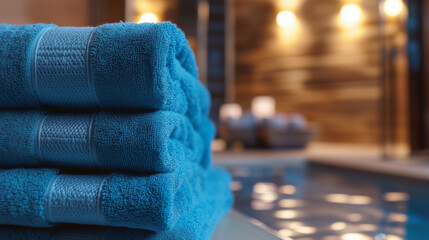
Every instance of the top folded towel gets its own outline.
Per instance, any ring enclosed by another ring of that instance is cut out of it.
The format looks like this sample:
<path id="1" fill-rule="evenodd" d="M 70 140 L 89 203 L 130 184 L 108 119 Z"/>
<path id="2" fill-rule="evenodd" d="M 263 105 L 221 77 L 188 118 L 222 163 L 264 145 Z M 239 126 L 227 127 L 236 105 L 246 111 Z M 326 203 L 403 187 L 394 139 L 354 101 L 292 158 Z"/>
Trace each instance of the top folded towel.
<path id="1" fill-rule="evenodd" d="M 0 25 L 0 108 L 11 108 L 49 106 L 54 107 L 119 109 L 138 110 L 169 110 L 184 114 L 190 118 L 192 123 L 198 125 L 209 110 L 210 101 L 208 92 L 198 80 L 195 59 L 183 33 L 174 25 L 170 23 L 149 24 L 118 23 L 102 25 L 98 27 L 58 27 L 54 25 L 42 24 L 16 26 L 12 25 Z"/>

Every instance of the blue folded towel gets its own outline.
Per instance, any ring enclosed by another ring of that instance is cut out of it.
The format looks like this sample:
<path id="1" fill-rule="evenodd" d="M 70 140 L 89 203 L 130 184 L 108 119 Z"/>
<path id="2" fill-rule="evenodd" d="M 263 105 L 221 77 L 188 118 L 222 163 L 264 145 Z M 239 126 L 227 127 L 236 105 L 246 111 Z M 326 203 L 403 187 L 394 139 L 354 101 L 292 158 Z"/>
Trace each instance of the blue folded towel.
<path id="1" fill-rule="evenodd" d="M 207 168 L 211 166 L 212 160 L 212 156 L 211 145 L 212 141 L 215 137 L 216 132 L 216 128 L 213 122 L 208 118 L 206 118 L 205 123 L 198 127 L 196 130 L 199 134 L 203 140 L 204 146 L 204 150 L 202 159 L 201 164 L 204 168 Z"/>
<path id="2" fill-rule="evenodd" d="M 98 113 L 84 114 L 56 114 L 39 111 L 0 111 L 0 168 L 23 167 L 67 167 L 71 168 L 133 171 L 148 172 L 164 172 L 171 171 L 186 162 L 196 162 L 208 168 L 207 160 L 203 160 L 203 155 L 209 155 L 209 147 L 212 134 L 203 138 L 194 129 L 187 117 L 173 112 L 165 111 L 159 111 L 144 113 L 116 113 L 103 111 Z M 204 127 L 205 131 L 213 132 L 212 124 L 208 122 Z"/>
<path id="3" fill-rule="evenodd" d="M 149 24 L 117 23 L 102 25 L 98 27 L 58 27 L 54 25 L 42 24 L 16 26 L 12 25 L 0 25 L 0 108 L 14 108 L 48 106 L 55 107 L 148 110 L 169 110 L 185 114 L 198 126 L 209 111 L 210 101 L 208 92 L 198 80 L 195 59 L 183 33 L 174 25 L 170 23 Z"/>
<path id="4" fill-rule="evenodd" d="M 185 164 L 176 171 L 167 173 L 145 174 L 136 175 L 119 173 L 114 173 L 107 175 L 76 175 L 60 174 L 56 169 L 24 169 L 0 170 L 0 224 L 6 224 L 39 227 L 49 227 L 58 223 L 69 223 L 112 226 L 144 229 L 157 232 L 172 229 L 181 218 L 187 215 L 197 204 L 202 195 L 203 187 L 206 177 L 206 172 L 198 164 Z"/>
<path id="5" fill-rule="evenodd" d="M 207 181 L 204 190 L 203 196 L 197 206 L 187 215 L 182 219 L 170 230 L 157 233 L 144 230 L 121 228 L 114 228 L 94 227 L 70 225 L 65 224 L 52 228 L 44 229 L 7 226 L 0 226 L 0 239 L 8 239 L 12 240 L 25 239 L 29 240 L 34 239 L 66 239 L 71 240 L 90 239 L 111 240 L 118 239 L 141 240 L 164 240 L 168 239 L 181 240 L 187 240 L 191 239 L 200 240 L 208 240 L 219 220 L 228 212 L 231 207 L 232 201 L 232 195 L 229 186 L 230 178 L 226 172 L 219 169 L 211 169 L 208 174 Z"/>

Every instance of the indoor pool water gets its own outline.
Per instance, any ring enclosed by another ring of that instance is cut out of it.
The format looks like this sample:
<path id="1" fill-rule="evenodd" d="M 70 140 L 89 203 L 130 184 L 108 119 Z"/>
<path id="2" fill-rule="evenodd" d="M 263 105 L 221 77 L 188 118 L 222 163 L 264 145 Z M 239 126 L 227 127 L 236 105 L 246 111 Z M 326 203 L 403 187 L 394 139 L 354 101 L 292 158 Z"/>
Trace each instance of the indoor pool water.
<path id="1" fill-rule="evenodd" d="M 396 178 L 301 162 L 293 162 L 280 166 L 236 166 L 227 168 L 233 176 L 234 181 L 232 187 L 235 194 L 235 208 L 242 213 L 258 220 L 274 230 L 281 237 L 289 237 L 295 240 L 373 240 L 422 240 L 429 239 L 429 183 Z"/>

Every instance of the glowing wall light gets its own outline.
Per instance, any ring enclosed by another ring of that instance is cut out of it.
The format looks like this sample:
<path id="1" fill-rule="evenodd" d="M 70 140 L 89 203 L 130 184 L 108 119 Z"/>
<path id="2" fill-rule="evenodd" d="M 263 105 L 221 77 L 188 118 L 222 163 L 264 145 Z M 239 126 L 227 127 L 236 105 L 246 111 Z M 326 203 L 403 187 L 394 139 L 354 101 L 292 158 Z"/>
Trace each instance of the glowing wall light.
<path id="1" fill-rule="evenodd" d="M 361 21 L 362 17 L 362 11 L 361 7 L 356 4 L 347 4 L 342 7 L 340 14 L 341 19 L 341 23 L 345 26 L 351 26 L 355 25 Z"/>
<path id="2" fill-rule="evenodd" d="M 290 28 L 295 26 L 297 21 L 296 22 L 296 17 L 294 13 L 290 11 L 282 11 L 277 14 L 276 21 L 279 26 L 283 28 Z"/>
<path id="3" fill-rule="evenodd" d="M 138 23 L 155 23 L 159 22 L 158 16 L 156 14 L 152 13 L 143 13 L 139 19 Z"/>
<path id="4" fill-rule="evenodd" d="M 403 11 L 404 5 L 402 1 L 403 0 L 385 0 L 383 6 L 383 10 L 387 16 L 391 17 L 395 17 L 399 15 Z"/>

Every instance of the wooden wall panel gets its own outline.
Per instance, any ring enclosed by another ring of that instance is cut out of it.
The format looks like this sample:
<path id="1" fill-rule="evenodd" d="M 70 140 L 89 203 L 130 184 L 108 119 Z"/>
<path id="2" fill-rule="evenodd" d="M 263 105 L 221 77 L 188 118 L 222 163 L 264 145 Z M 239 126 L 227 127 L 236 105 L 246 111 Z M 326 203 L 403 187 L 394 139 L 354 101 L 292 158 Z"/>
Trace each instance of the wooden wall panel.
<path id="1" fill-rule="evenodd" d="M 61 26 L 85 26 L 89 24 L 90 14 L 88 0 L 9 0 L 2 0 L 0 3 L 0 23 L 15 24 L 47 23 L 54 23 Z"/>
<path id="2" fill-rule="evenodd" d="M 117 22 L 121 20 L 125 20 L 125 0 L 0 0 L 0 23 L 9 24 L 21 24 L 44 23 L 53 23 L 60 26 L 95 26 L 106 23 Z"/>
<path id="3" fill-rule="evenodd" d="M 338 20 L 343 1 L 339 0 L 301 0 L 301 5 L 294 10 L 300 27 L 298 37 L 294 40 L 288 39 L 288 33 L 283 34 L 275 20 L 278 11 L 282 10 L 277 1 L 265 0 L 235 0 L 236 18 L 236 72 L 235 87 L 236 101 L 249 110 L 252 97 L 259 95 L 271 95 L 277 100 L 277 110 L 284 113 L 301 112 L 311 121 L 318 123 L 321 130 L 318 141 L 378 144 L 380 140 L 380 96 L 381 63 L 380 32 L 377 13 L 378 7 L 376 1 L 362 1 L 363 17 L 361 27 L 348 29 L 339 25 Z"/>

